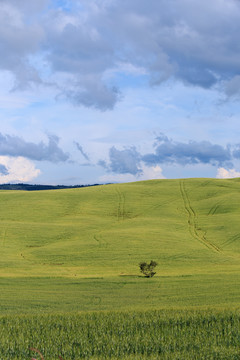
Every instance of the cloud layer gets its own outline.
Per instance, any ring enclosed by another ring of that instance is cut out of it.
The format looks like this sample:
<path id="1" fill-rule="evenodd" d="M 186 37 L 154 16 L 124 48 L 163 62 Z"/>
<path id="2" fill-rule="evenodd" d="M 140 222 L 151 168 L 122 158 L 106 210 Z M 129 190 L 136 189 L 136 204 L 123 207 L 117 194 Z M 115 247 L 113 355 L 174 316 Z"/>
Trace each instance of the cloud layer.
<path id="1" fill-rule="evenodd" d="M 32 142 L 28 142 L 17 136 L 6 135 L 0 134 L 0 155 L 5 155 L 13 157 L 21 156 L 33 160 L 44 161 L 44 160 L 56 163 L 62 161 L 66 161 L 69 159 L 69 155 L 63 152 L 63 150 L 58 146 L 59 138 L 53 135 L 49 135 L 48 144 L 44 144 L 43 142 L 36 144 Z"/>
<path id="2" fill-rule="evenodd" d="M 118 150 L 114 147 L 111 147 L 109 151 L 109 157 L 110 161 L 108 164 L 104 161 L 100 160 L 99 165 L 104 167 L 105 168 L 110 172 L 124 174 L 141 175 L 142 171 L 139 166 L 140 164 L 141 159 L 141 155 L 138 153 L 134 147 L 127 149 L 122 150 Z"/>
<path id="3" fill-rule="evenodd" d="M 112 109 L 121 97 L 121 88 L 119 79 L 130 75 L 134 78 L 145 76 L 150 86 L 156 86 L 169 79 L 174 79 L 189 85 L 210 88 L 214 86 L 225 92 L 226 97 L 240 98 L 240 49 L 237 45 L 240 28 L 240 3 L 236 0 L 205 0 L 194 2 L 190 0 L 151 0 L 147 1 L 143 0 L 68 0 L 68 10 L 58 2 L 58 7 L 53 7 L 51 0 L 26 0 L 22 1 L 10 0 L 0 0 L 0 70 L 8 70 L 15 75 L 15 88 L 23 89 L 35 84 L 43 84 L 52 88 L 58 96 L 70 100 L 73 104 L 97 108 L 101 110 Z"/>
<path id="4" fill-rule="evenodd" d="M 224 165 L 228 167 L 232 167 L 232 161 L 237 158 L 240 158 L 240 145 L 235 145 L 224 147 L 220 145 L 212 143 L 208 141 L 189 141 L 185 143 L 181 142 L 177 142 L 170 139 L 165 135 L 161 133 L 155 140 L 153 146 L 154 150 L 152 153 L 142 154 L 133 147 L 119 150 L 114 147 L 109 148 L 109 161 L 101 160 L 97 163 L 109 172 L 117 174 L 130 174 L 136 176 L 140 176 L 143 172 L 143 166 L 151 168 L 161 165 L 167 165 L 172 164 L 184 166 L 189 165 L 206 164 L 221 167 Z"/>
<path id="5" fill-rule="evenodd" d="M 162 135 L 157 137 L 154 146 L 155 148 L 155 152 L 151 154 L 147 154 L 142 157 L 142 160 L 147 164 L 163 164 L 161 163 L 170 164 L 178 164 L 182 165 L 193 164 L 198 164 L 200 163 L 205 164 L 220 165 L 231 161 L 233 156 L 229 148 L 225 148 L 221 145 L 213 144 L 208 141 L 189 141 L 188 143 L 176 142 L 170 139 L 166 136 L 162 134 Z"/>

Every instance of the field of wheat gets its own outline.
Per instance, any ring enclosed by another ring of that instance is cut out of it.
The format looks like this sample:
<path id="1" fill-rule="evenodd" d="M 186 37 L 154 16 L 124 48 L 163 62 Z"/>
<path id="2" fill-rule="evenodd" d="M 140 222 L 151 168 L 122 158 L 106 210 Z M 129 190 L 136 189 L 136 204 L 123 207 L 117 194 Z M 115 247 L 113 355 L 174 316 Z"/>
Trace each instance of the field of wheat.
<path id="1" fill-rule="evenodd" d="M 30 192 L 18 191 L 0 191 L 0 248 L 0 359 L 7 360 L 40 358 L 40 354 L 29 349 L 40 351 L 45 360 L 54 360 L 61 356 L 64 360 L 77 359 L 222 359 L 240 359 L 240 316 L 238 310 L 240 299 L 240 230 L 239 226 L 240 198 L 240 179 L 228 180 L 200 179 L 178 180 L 158 180 L 116 185 L 108 185 L 88 188 Z M 152 260 L 157 261 L 156 275 L 152 278 L 146 278 L 139 272 L 139 262 Z"/>

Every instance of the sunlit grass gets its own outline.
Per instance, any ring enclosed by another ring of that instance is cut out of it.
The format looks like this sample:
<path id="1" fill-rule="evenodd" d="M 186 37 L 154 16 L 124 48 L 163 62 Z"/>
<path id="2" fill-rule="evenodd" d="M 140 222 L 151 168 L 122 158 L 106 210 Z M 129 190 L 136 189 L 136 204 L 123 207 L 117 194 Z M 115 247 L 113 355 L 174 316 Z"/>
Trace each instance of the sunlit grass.
<path id="1" fill-rule="evenodd" d="M 239 223 L 240 201 L 240 180 L 189 179 L 185 180 L 161 180 L 87 188 L 34 192 L 12 191 L 0 191 L 0 249 L 0 360 L 25 360 L 33 358 L 51 360 L 61 357 L 65 360 L 76 359 L 123 359 L 136 360 L 171 359 L 186 360 L 199 359 L 230 360 L 239 359 L 240 327 L 239 305 L 240 301 L 240 228 Z M 139 262 L 157 261 L 156 275 L 149 279 L 142 276 L 139 270 Z"/>
<path id="2" fill-rule="evenodd" d="M 0 191 L 0 242 L 1 250 L 0 273 L 0 308 L 2 312 L 21 312 L 61 310 L 105 310 L 159 308 L 170 306 L 236 305 L 240 299 L 239 275 L 240 271 L 240 229 L 239 222 L 240 200 L 240 180 L 189 179 L 185 180 L 157 180 L 127 184 L 98 186 L 89 188 L 31 192 L 17 191 Z M 153 279 L 145 279 L 141 276 L 138 265 L 140 261 L 158 261 L 157 274 Z"/>

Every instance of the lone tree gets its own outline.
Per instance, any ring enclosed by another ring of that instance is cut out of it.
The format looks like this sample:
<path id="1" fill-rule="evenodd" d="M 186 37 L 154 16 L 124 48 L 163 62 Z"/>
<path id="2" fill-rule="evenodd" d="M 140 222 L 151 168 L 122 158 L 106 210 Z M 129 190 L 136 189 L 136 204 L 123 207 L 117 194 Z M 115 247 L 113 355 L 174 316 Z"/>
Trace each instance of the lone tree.
<path id="1" fill-rule="evenodd" d="M 156 261 L 151 260 L 151 262 L 149 264 L 145 262 L 140 262 L 139 265 L 141 273 L 142 273 L 146 276 L 144 277 L 152 277 L 157 273 L 153 271 L 157 265 L 158 265 Z"/>

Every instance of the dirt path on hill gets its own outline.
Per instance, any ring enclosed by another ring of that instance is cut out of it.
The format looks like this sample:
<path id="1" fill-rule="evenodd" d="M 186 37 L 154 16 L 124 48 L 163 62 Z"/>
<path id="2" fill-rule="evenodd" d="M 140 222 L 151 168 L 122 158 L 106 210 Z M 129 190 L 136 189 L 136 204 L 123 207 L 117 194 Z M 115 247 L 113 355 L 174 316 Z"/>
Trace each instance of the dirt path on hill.
<path id="1" fill-rule="evenodd" d="M 118 197 L 118 202 L 117 215 L 118 221 L 123 220 L 126 218 L 125 203 L 125 194 L 120 191 L 119 188 L 116 188 L 116 190 Z"/>
<path id="2" fill-rule="evenodd" d="M 206 236 L 206 232 L 202 230 L 202 229 L 198 227 L 198 222 L 197 215 L 192 206 L 191 205 L 190 200 L 186 191 L 185 186 L 184 180 L 180 180 L 180 190 L 181 194 L 184 204 L 185 209 L 188 215 L 188 228 L 189 232 L 193 238 L 197 240 L 209 249 L 214 251 L 217 252 L 221 252 L 221 250 L 219 247 L 207 240 Z"/>

